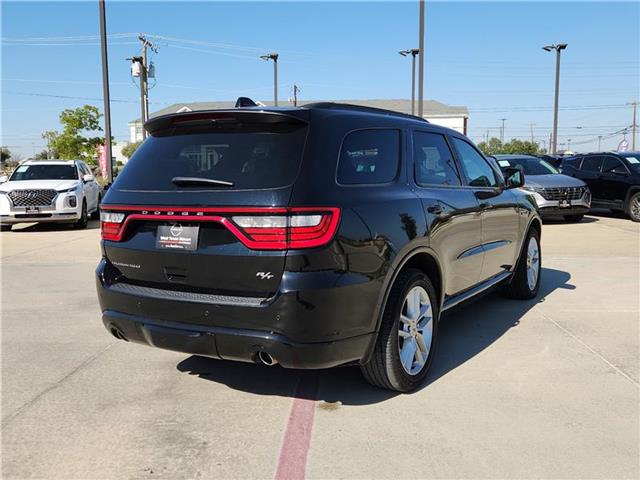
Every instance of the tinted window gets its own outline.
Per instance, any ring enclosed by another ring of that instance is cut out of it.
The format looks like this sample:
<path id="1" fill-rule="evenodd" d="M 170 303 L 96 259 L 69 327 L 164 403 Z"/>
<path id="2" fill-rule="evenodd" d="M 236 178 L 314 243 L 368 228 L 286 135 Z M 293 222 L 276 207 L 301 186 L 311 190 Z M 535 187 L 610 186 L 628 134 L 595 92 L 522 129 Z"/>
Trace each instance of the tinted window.
<path id="1" fill-rule="evenodd" d="M 600 167 L 602 163 L 602 157 L 598 156 L 587 156 L 589 157 L 584 157 L 581 168 L 581 170 L 585 171 L 600 172 Z"/>
<path id="2" fill-rule="evenodd" d="M 391 182 L 396 176 L 398 170 L 400 149 L 400 132 L 396 130 L 371 129 L 355 131 L 347 135 L 343 143 L 339 160 L 337 180 L 342 184 L 375 184 Z"/>
<path id="3" fill-rule="evenodd" d="M 608 156 L 604 158 L 602 169 L 602 173 L 621 173 L 623 174 L 628 173 L 626 168 L 618 158 Z"/>
<path id="4" fill-rule="evenodd" d="M 203 133 L 183 133 L 172 135 L 149 137 L 136 151 L 114 184 L 115 188 L 141 190 L 183 190 L 203 188 L 199 183 L 191 186 L 173 184 L 172 179 L 176 177 L 187 177 L 231 182 L 234 189 L 250 189 L 273 188 L 289 185 L 295 180 L 303 150 L 307 127 L 295 125 L 281 125 L 267 126 L 259 125 L 232 130 Z"/>
<path id="5" fill-rule="evenodd" d="M 75 165 L 51 165 L 44 164 L 42 165 L 21 165 L 15 170 L 10 179 L 12 181 L 35 180 L 45 180 L 49 179 L 64 180 L 70 180 L 79 179 Z"/>
<path id="6" fill-rule="evenodd" d="M 415 180 L 418 185 L 461 185 L 460 179 L 449 147 L 443 135 L 423 132 L 414 132 L 413 136 L 414 150 L 414 164 Z"/>
<path id="7" fill-rule="evenodd" d="M 462 166 L 471 186 L 484 187 L 497 186 L 498 184 L 493 170 L 487 162 L 476 149 L 467 142 L 456 137 L 452 137 L 452 141 L 460 159 Z"/>
<path id="8" fill-rule="evenodd" d="M 640 173 L 640 154 L 625 154 L 625 157 L 628 163 L 628 165 L 631 169 L 633 171 L 631 172 Z"/>

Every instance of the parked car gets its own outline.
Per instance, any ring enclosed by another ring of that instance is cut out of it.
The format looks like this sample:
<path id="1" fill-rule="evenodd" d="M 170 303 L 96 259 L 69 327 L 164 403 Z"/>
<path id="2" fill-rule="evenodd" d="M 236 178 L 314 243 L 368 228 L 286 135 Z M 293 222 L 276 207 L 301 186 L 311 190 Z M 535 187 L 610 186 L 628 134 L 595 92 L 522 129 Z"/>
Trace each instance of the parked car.
<path id="1" fill-rule="evenodd" d="M 545 161 L 537 157 L 526 155 L 495 155 L 496 160 L 501 168 L 521 168 L 524 172 L 526 179 L 526 183 L 523 188 L 532 194 L 543 218 L 554 217 L 563 217 L 566 221 L 578 222 L 589 212 L 591 201 L 591 194 L 585 182 L 560 173 L 557 169 Z"/>
<path id="2" fill-rule="evenodd" d="M 512 298 L 531 299 L 538 293 L 541 271 L 541 222 L 531 196 L 517 189 L 523 184 L 522 173 L 514 168 L 505 182 L 466 136 L 415 117 L 378 109 L 320 102 L 302 107 L 255 107 L 182 113 L 156 117 L 144 124 L 151 136 L 139 147 L 106 195 L 101 207 L 102 259 L 97 268 L 97 288 L 104 326 L 117 338 L 183 352 L 223 359 L 307 369 L 360 364 L 367 380 L 376 386 L 405 392 L 415 389 L 425 377 L 434 356 L 441 313 L 494 287 L 504 286 Z"/>
<path id="3" fill-rule="evenodd" d="M 48 160 L 44 161 L 30 160 L 19 164 L 9 178 L 2 178 L 0 185 L 0 226 L 3 231 L 10 230 L 13 224 L 27 222 L 53 222 L 72 223 L 78 228 L 86 228 L 89 216 L 99 217 L 98 207 L 102 196 L 102 190 L 85 163 L 79 160 Z"/>
<path id="4" fill-rule="evenodd" d="M 564 160 L 562 164 L 562 173 L 586 181 L 593 195 L 592 206 L 626 212 L 634 222 L 640 222 L 640 152 L 606 152 L 580 155 Z"/>

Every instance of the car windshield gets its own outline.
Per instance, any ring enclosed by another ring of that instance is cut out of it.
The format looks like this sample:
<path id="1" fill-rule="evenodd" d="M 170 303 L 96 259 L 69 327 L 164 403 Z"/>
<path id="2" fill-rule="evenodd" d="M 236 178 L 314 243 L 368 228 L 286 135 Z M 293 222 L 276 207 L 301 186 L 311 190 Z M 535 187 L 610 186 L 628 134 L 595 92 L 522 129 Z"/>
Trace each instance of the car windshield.
<path id="1" fill-rule="evenodd" d="M 634 173 L 636 173 L 640 174 L 640 154 L 636 154 L 632 155 L 624 155 L 627 160 L 629 166 Z"/>
<path id="2" fill-rule="evenodd" d="M 510 167 L 514 167 L 521 166 L 526 176 L 527 175 L 537 175 L 556 174 L 560 172 L 557 169 L 542 159 L 518 157 L 516 158 L 498 158 L 498 162 L 501 168 Z"/>
<path id="3" fill-rule="evenodd" d="M 75 165 L 34 164 L 32 165 L 20 165 L 13 173 L 10 178 L 10 181 L 45 180 L 77 180 L 78 177 Z"/>

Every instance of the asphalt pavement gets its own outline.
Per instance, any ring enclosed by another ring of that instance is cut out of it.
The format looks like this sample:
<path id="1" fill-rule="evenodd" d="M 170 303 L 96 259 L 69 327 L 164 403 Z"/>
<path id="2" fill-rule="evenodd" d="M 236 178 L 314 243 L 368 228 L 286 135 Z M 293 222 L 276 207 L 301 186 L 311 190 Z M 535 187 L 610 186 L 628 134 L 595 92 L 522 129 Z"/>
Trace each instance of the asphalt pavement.
<path id="1" fill-rule="evenodd" d="M 543 267 L 540 297 L 531 301 L 507 300 L 496 292 L 442 318 L 439 347 L 427 384 L 413 395 L 399 395 L 369 386 L 356 368 L 303 372 L 213 360 L 116 341 L 102 326 L 94 285 L 94 269 L 100 257 L 98 224 L 92 221 L 88 230 L 23 225 L 1 234 L 2 478 L 142 478 L 348 478 L 640 478 L 640 382 L 639 367 L 640 279 L 640 225 L 616 215 L 587 216 L 580 224 L 546 223 L 542 233 Z"/>

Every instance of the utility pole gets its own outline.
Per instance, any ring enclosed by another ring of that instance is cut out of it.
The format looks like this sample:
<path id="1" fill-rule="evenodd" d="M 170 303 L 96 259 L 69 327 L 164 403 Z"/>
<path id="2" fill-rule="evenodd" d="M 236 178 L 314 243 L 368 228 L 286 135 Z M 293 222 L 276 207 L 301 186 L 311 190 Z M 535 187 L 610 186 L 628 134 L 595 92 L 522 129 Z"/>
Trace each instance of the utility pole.
<path id="1" fill-rule="evenodd" d="M 638 103 L 639 102 L 636 101 L 632 102 L 626 104 L 628 105 L 632 105 L 633 107 L 633 111 L 632 132 L 632 151 L 636 151 L 636 142 L 637 120 L 637 109 Z"/>
<path id="2" fill-rule="evenodd" d="M 100 35 L 101 43 L 102 74 L 103 86 L 104 117 L 105 119 L 105 153 L 107 162 L 107 183 L 110 185 L 113 181 L 112 155 L 111 132 L 110 102 L 109 89 L 108 67 L 107 46 L 106 25 L 105 0 L 99 0 Z"/>
<path id="3" fill-rule="evenodd" d="M 530 124 L 530 129 L 531 143 L 535 143 L 534 137 L 534 133 L 533 128 L 535 124 L 531 123 Z"/>
<path id="4" fill-rule="evenodd" d="M 602 135 L 599 135 L 598 138 L 598 152 L 602 151 L 601 150 L 601 143 Z"/>
<path id="5" fill-rule="evenodd" d="M 552 153 L 555 154 L 557 151 L 557 138 L 558 116 L 559 94 L 560 70 L 560 65 L 561 51 L 567 48 L 567 44 L 554 44 L 541 47 L 548 52 L 555 50 L 556 52 L 556 61 L 555 84 L 554 114 L 553 137 Z"/>
<path id="6" fill-rule="evenodd" d="M 127 59 L 132 61 L 132 76 L 139 76 L 140 78 L 141 121 L 142 125 L 142 140 L 144 141 L 147 135 L 144 126 L 149 117 L 148 108 L 148 79 L 149 71 L 147 55 L 147 49 L 149 48 L 154 51 L 157 51 L 157 47 L 147 39 L 144 35 L 140 34 L 138 37 L 142 44 L 142 55 Z"/>
<path id="7" fill-rule="evenodd" d="M 260 56 L 260 58 L 266 61 L 273 60 L 274 64 L 274 106 L 278 106 L 278 99 L 277 92 L 278 78 L 277 65 L 279 54 L 277 53 L 271 53 Z"/>
<path id="8" fill-rule="evenodd" d="M 421 50 L 415 48 L 413 49 L 404 50 L 397 53 L 403 56 L 412 55 L 412 73 L 411 94 L 411 114 L 415 116 L 415 83 L 416 61 L 416 57 Z"/>
<path id="9" fill-rule="evenodd" d="M 504 142 L 505 124 L 506 118 L 502 118 L 498 120 L 501 120 L 502 124 L 500 131 L 500 137 L 501 143 L 505 143 Z"/>
<path id="10" fill-rule="evenodd" d="M 297 98 L 299 91 L 300 93 L 300 89 L 295 83 L 293 86 L 293 100 L 294 106 L 297 106 L 297 102 L 298 98 Z"/>
<path id="11" fill-rule="evenodd" d="M 418 116 L 423 119 L 424 113 L 423 106 L 424 79 L 424 27 L 425 5 L 424 0 L 419 0 L 419 72 L 418 99 Z"/>

